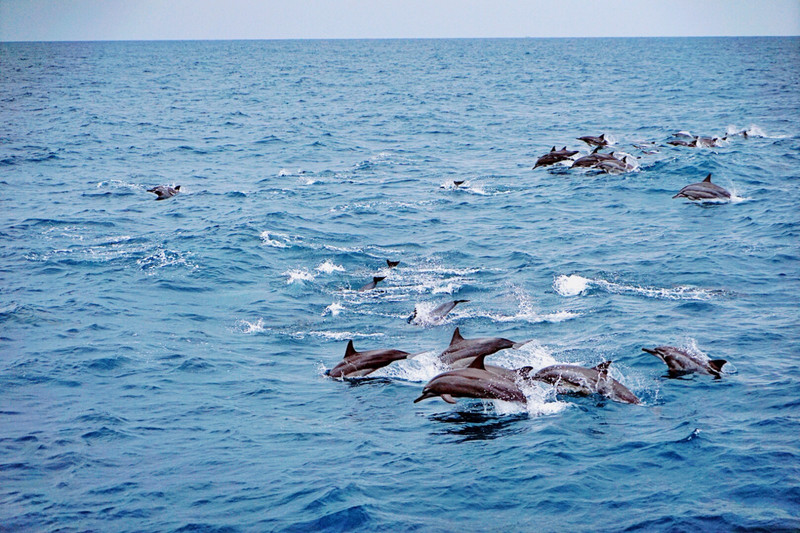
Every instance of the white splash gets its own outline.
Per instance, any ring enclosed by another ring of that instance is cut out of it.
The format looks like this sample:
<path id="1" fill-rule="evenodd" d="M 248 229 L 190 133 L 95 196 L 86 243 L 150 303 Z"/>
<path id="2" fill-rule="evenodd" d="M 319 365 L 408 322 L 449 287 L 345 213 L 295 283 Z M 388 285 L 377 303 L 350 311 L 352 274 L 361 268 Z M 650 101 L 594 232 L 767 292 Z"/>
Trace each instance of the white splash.
<path id="1" fill-rule="evenodd" d="M 325 312 L 323 312 L 323 316 L 329 314 L 332 316 L 337 316 L 345 309 L 343 305 L 337 302 L 335 302 L 326 307 Z"/>
<path id="2" fill-rule="evenodd" d="M 261 232 L 260 236 L 263 245 L 268 246 L 279 248 L 286 248 L 289 246 L 284 242 L 272 239 L 269 232 L 265 230 L 266 231 Z M 286 239 L 288 237 L 285 235 L 281 235 L 280 238 Z M 278 237 L 277 233 L 275 236 Z"/>
<path id="3" fill-rule="evenodd" d="M 316 270 L 323 273 L 328 274 L 335 272 L 344 272 L 345 270 L 344 266 L 334 264 L 331 260 L 326 260 L 315 268 Z"/>
<path id="4" fill-rule="evenodd" d="M 610 282 L 602 279 L 589 279 L 576 275 L 566 276 L 561 274 L 554 282 L 554 289 L 562 296 L 576 296 L 584 293 L 590 287 L 595 287 L 613 294 L 632 294 L 652 298 L 674 300 L 709 300 L 724 291 L 706 289 L 683 285 L 670 288 L 649 287 Z"/>
<path id="5" fill-rule="evenodd" d="M 259 318 L 256 322 L 250 322 L 243 319 L 238 321 L 236 325 L 237 330 L 245 334 L 249 334 L 262 332 L 266 330 L 263 319 Z"/>
<path id="6" fill-rule="evenodd" d="M 591 281 L 588 279 L 578 275 L 572 275 L 568 276 L 564 275 L 559 275 L 554 281 L 553 285 L 554 289 L 559 295 L 567 297 L 572 296 L 576 296 L 584 293 L 589 288 Z"/>
<path id="7" fill-rule="evenodd" d="M 288 277 L 287 284 L 302 283 L 308 281 L 313 281 L 316 276 L 305 269 L 296 269 L 282 273 Z"/>
<path id="8" fill-rule="evenodd" d="M 306 332 L 296 332 L 292 334 L 292 337 L 299 339 L 303 339 L 307 336 L 313 336 L 327 339 L 340 341 L 361 338 L 383 337 L 383 333 L 358 333 L 345 331 L 343 332 L 321 331 L 308 331 Z"/>

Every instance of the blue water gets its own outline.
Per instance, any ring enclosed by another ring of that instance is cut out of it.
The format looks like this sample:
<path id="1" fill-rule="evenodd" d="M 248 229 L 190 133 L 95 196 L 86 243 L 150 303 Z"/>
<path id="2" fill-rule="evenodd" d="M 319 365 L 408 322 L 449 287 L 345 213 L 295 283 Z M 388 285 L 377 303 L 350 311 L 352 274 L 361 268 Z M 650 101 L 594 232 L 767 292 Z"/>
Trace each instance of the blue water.
<path id="1" fill-rule="evenodd" d="M 800 38 L 708 39 L 343 41 L 0 44 L 0 521 L 2 530 L 100 531 L 693 531 L 792 530 L 800 523 Z M 466 338 L 497 336 L 532 342 L 487 358 L 507 367 L 612 361 L 612 374 L 643 400 L 642 406 L 556 395 L 545 387 L 529 386 L 528 405 L 462 400 L 455 407 L 436 399 L 414 404 L 457 326 Z M 613 175 L 558 166 L 530 169 L 553 145 L 589 151 L 576 137 L 607 133 L 615 149 L 638 157 L 639 170 Z M 348 338 L 360 349 L 395 348 L 422 355 L 381 370 L 371 379 L 336 382 L 323 374 L 342 358 Z M 640 349 L 667 344 L 730 361 L 720 381 L 703 375 L 668 380 L 664 364 Z M 707 175 L 734 194 L 730 203 L 697 204 L 671 196 Z M 679 129 L 710 136 L 748 130 L 712 149 L 666 146 Z M 442 321 L 429 320 L 435 304 L 469 298 Z M 147 189 L 160 184 L 183 186 L 178 196 L 159 202 Z M 388 276 L 373 292 L 356 291 L 376 274 Z M 405 321 L 417 306 L 421 321 Z"/>

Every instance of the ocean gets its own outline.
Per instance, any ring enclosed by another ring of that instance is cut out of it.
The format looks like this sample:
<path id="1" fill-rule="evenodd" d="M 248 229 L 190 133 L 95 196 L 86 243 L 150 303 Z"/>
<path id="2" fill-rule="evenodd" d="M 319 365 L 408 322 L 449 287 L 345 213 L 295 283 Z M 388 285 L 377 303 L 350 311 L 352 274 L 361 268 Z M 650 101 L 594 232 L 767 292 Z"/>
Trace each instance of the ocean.
<path id="1" fill-rule="evenodd" d="M 800 38 L 671 38 L 667 39 L 565 39 L 0 43 L 0 531 L 790 531 L 800 527 Z M 428 380 L 444 370 L 437 358 L 458 328 L 465 338 L 501 337 L 530 343 L 488 356 L 487 363 L 510 367 L 611 362 L 610 373 L 643 401 L 639 406 L 602 397 L 562 395 L 543 384 L 526 384 L 527 404 L 475 399 L 414 401 Z M 613 143 L 605 152 L 628 155 L 633 168 L 617 174 L 570 167 L 568 162 L 532 169 L 539 156 L 565 146 L 586 156 L 592 148 L 576 138 L 602 134 Z M 359 351 L 390 348 L 417 354 L 360 379 L 334 380 L 324 374 L 341 360 L 350 339 Z M 721 380 L 697 374 L 671 378 L 664 363 L 641 349 L 670 344 L 726 363 Z M 696 203 L 673 195 L 710 174 L 731 200 Z M 714 146 L 688 147 L 667 144 L 677 132 L 718 138 Z M 147 190 L 158 185 L 182 186 L 178 195 L 160 202 Z M 441 319 L 431 309 L 454 298 L 467 300 Z M 386 278 L 372 291 L 357 290 L 376 276 Z"/>

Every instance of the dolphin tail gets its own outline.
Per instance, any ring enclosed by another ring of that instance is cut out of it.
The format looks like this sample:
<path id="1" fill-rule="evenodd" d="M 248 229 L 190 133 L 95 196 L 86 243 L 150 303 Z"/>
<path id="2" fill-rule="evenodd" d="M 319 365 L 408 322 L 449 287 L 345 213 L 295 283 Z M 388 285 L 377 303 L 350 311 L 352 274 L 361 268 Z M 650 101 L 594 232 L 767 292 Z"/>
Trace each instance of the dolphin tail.
<path id="1" fill-rule="evenodd" d="M 712 360 L 708 361 L 709 366 L 715 371 L 719 373 L 720 373 L 722 368 L 727 362 L 726 360 L 722 359 L 714 359 L 716 360 Z"/>
<path id="2" fill-rule="evenodd" d="M 527 344 L 533 341 L 535 339 L 529 339 L 527 340 L 515 343 L 510 347 L 513 349 L 518 349 Z"/>

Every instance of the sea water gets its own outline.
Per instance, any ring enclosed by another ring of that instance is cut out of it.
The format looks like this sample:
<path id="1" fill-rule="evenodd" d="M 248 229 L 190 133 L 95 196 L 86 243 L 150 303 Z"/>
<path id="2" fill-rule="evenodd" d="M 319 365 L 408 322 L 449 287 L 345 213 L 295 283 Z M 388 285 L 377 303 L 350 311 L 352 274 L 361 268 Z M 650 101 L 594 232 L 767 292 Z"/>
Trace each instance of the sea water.
<path id="1" fill-rule="evenodd" d="M 447 531 L 788 530 L 800 527 L 800 73 L 799 38 L 707 38 L 703 39 L 642 39 L 0 43 L 0 504 L 0 529 L 47 531 Z M 610 373 L 642 399 L 642 405 L 625 405 L 599 397 L 562 397 L 543 385 L 526 386 L 527 405 L 475 400 L 413 402 L 428 380 L 443 370 L 436 357 L 458 327 L 465 338 L 497 336 L 531 343 L 490 356 L 488 362 L 508 367 L 613 362 Z M 636 170 L 613 175 L 559 165 L 531 170 L 537 158 L 555 146 L 590 152 L 577 137 L 603 133 L 636 161 Z M 350 338 L 358 350 L 393 348 L 419 354 L 358 380 L 334 381 L 323 374 L 341 359 Z M 699 375 L 669 380 L 663 363 L 640 348 L 673 344 L 729 363 L 721 380 Z M 734 200 L 699 204 L 672 196 L 709 174 Z M 729 138 L 708 149 L 665 144 L 678 132 Z M 179 195 L 161 202 L 146 190 L 157 185 L 182 185 Z M 429 316 L 434 307 L 452 299 L 469 299 L 443 318 Z M 375 276 L 386 276 L 374 291 L 357 291 Z M 425 320 L 406 321 L 417 307 Z"/>

